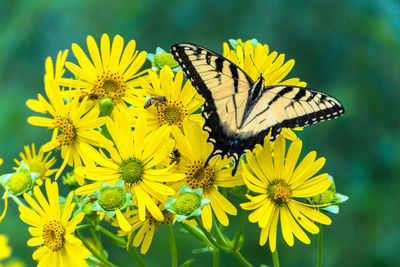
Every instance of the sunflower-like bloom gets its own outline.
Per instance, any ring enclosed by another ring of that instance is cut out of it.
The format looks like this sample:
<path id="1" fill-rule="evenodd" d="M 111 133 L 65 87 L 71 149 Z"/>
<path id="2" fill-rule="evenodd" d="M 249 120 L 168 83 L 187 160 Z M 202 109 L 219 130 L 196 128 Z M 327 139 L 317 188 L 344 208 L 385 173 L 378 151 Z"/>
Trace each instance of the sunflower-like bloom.
<path id="1" fill-rule="evenodd" d="M 95 182 L 77 189 L 76 194 L 89 194 L 100 188 L 102 183 L 113 185 L 123 179 L 126 192 L 134 193 L 132 201 L 138 205 L 139 215 L 140 219 L 144 221 L 146 217 L 146 209 L 150 212 L 154 218 L 160 221 L 165 220 L 161 211 L 155 203 L 156 200 L 160 202 L 165 202 L 167 197 L 172 195 L 176 192 L 172 188 L 162 183 L 183 179 L 184 175 L 170 172 L 170 168 L 155 169 L 160 163 L 166 160 L 174 145 L 174 141 L 168 138 L 169 133 L 166 127 L 163 127 L 158 130 L 148 134 L 149 130 L 145 116 L 141 116 L 136 123 L 136 127 L 133 132 L 124 113 L 115 113 L 115 122 L 111 120 L 107 121 L 106 125 L 115 144 L 115 148 L 108 148 L 111 159 L 93 149 L 88 146 L 85 147 L 86 153 L 92 156 L 94 161 L 98 163 L 98 167 L 83 167 L 76 169 L 77 173 L 87 176 L 87 179 L 94 180 Z"/>
<path id="2" fill-rule="evenodd" d="M 43 185 L 43 180 L 50 177 L 53 174 L 57 172 L 57 169 L 49 169 L 54 165 L 56 161 L 55 157 L 50 158 L 51 153 L 45 153 L 42 146 L 37 154 L 35 147 L 35 144 L 32 144 L 32 149 L 28 146 L 24 146 L 25 153 L 21 152 L 20 155 L 21 160 L 14 159 L 14 161 L 19 167 L 13 169 L 17 170 L 24 162 L 29 168 L 30 172 L 38 173 L 39 177 L 35 180 L 38 185 Z"/>
<path id="3" fill-rule="evenodd" d="M 141 254 L 146 254 L 150 246 L 158 226 L 169 223 L 173 219 L 174 215 L 163 208 L 163 205 L 159 205 L 160 210 L 161 210 L 165 220 L 160 221 L 155 218 L 148 212 L 146 212 L 146 216 L 144 221 L 139 218 L 139 213 L 137 209 L 127 209 L 124 215 L 132 226 L 131 231 L 127 231 L 119 230 L 118 233 L 119 236 L 128 236 L 129 243 L 128 241 L 127 247 L 131 245 L 130 240 L 132 240 L 132 245 L 135 247 L 139 247 L 141 244 L 141 248 L 140 250 Z M 119 226 L 118 220 L 114 220 L 112 224 L 114 226 Z"/>
<path id="4" fill-rule="evenodd" d="M 210 204 L 204 206 L 201 212 L 202 222 L 206 229 L 210 231 L 212 227 L 213 212 L 220 223 L 225 226 L 229 225 L 229 220 L 226 214 L 236 215 L 238 210 L 218 191 L 218 187 L 232 187 L 243 184 L 241 177 L 241 168 L 239 168 L 237 173 L 232 177 L 232 168 L 229 164 L 233 161 L 229 158 L 223 159 L 219 156 L 212 158 L 206 167 L 204 167 L 205 163 L 213 148 L 212 144 L 207 142 L 207 133 L 203 131 L 198 123 L 191 123 L 187 121 L 183 123 L 183 133 L 177 127 L 173 127 L 172 132 L 176 141 L 176 147 L 180 153 L 180 161 L 178 168 L 185 173 L 185 179 L 179 181 L 173 185 L 173 188 L 179 190 L 181 186 L 185 185 L 193 189 L 201 188 L 203 191 L 203 198 L 210 199 Z"/>
<path id="5" fill-rule="evenodd" d="M 104 137 L 100 132 L 95 129 L 103 125 L 106 119 L 103 117 L 99 118 L 100 113 L 99 109 L 94 108 L 89 111 L 87 109 L 87 97 L 80 101 L 80 94 L 78 90 L 74 91 L 68 91 L 65 103 L 64 98 L 58 82 L 55 77 L 61 72 L 59 69 L 63 64 L 59 62 L 56 63 L 56 68 L 54 71 L 52 62 L 49 57 L 46 61 L 45 90 L 50 102 L 49 104 L 39 93 L 38 100 L 32 101 L 28 100 L 26 105 L 36 111 L 48 113 L 53 117 L 51 118 L 32 116 L 28 118 L 28 123 L 38 126 L 54 129 L 52 139 L 42 147 L 44 153 L 53 149 L 61 149 L 61 155 L 64 160 L 60 168 L 55 175 L 57 179 L 67 164 L 76 167 L 82 166 L 82 161 L 87 165 L 94 165 L 93 161 L 86 155 L 82 151 L 81 147 L 92 145 L 103 148 L 113 145 L 111 141 Z M 65 58 L 61 56 L 57 58 Z"/>
<path id="6" fill-rule="evenodd" d="M 227 43 L 223 43 L 223 55 L 245 71 L 248 76 L 254 81 L 255 81 L 262 75 L 264 79 L 264 86 L 283 85 L 287 85 L 305 87 L 306 83 L 297 78 L 282 80 L 288 75 L 296 62 L 292 59 L 285 62 L 285 54 L 279 54 L 275 51 L 271 52 L 267 44 L 263 45 L 254 39 L 244 42 L 240 39 L 238 40 L 229 40 L 233 47 L 232 51 Z M 289 129 L 283 128 L 281 134 L 286 138 L 292 140 L 297 138 L 295 134 Z"/>
<path id="7" fill-rule="evenodd" d="M 40 246 L 33 254 L 33 259 L 39 261 L 38 266 L 88 266 L 85 260 L 89 256 L 89 252 L 82 244 L 82 242 L 73 235 L 77 225 L 81 222 L 85 214 L 81 212 L 71 219 L 70 219 L 75 205 L 72 201 L 73 193 L 70 193 L 65 204 L 61 210 L 59 202 L 59 194 L 57 182 L 51 183 L 48 178 L 45 183 L 48 201 L 44 196 L 37 185 L 34 189 L 34 195 L 35 199 L 29 195 L 25 193 L 24 197 L 32 209 L 22 205 L 19 206 L 20 216 L 22 221 L 30 225 L 29 232 L 33 237 L 27 241 L 28 246 Z"/>
<path id="8" fill-rule="evenodd" d="M 134 101 L 130 102 L 134 107 L 131 108 L 131 111 L 134 116 L 139 117 L 144 113 L 148 118 L 148 122 L 150 129 L 154 130 L 157 129 L 163 125 L 167 125 L 169 128 L 174 125 L 181 127 L 184 121 L 193 121 L 202 122 L 201 114 L 195 112 L 201 107 L 204 101 L 188 80 L 182 87 L 183 81 L 183 74 L 182 70 L 177 71 L 176 76 L 167 65 L 160 70 L 160 75 L 153 71 L 149 71 L 150 83 L 141 77 L 140 81 L 143 89 L 143 94 L 138 94 Z M 157 97 L 164 97 L 165 99 L 156 101 Z M 153 105 L 149 106 L 146 105 L 154 100 L 155 100 Z"/>
<path id="9" fill-rule="evenodd" d="M 269 238 L 269 247 L 272 252 L 276 250 L 276 240 L 278 219 L 280 218 L 282 234 L 286 243 L 291 247 L 294 243 L 294 239 L 293 235 L 303 242 L 309 244 L 310 240 L 303 230 L 304 229 L 313 234 L 319 233 L 319 229 L 313 222 L 329 225 L 331 221 L 329 217 L 311 208 L 306 204 L 295 200 L 295 198 L 305 198 L 320 194 L 329 188 L 331 181 L 326 173 L 313 177 L 322 167 L 325 162 L 325 158 L 320 158 L 316 160 L 316 152 L 314 151 L 306 155 L 299 165 L 295 168 L 297 162 L 301 151 L 302 143 L 299 138 L 292 142 L 285 160 L 285 139 L 281 136 L 276 139 L 273 157 L 271 153 L 270 141 L 266 140 L 263 149 L 258 152 L 255 156 L 250 152 L 246 152 L 247 165 L 243 165 L 243 178 L 247 186 L 255 194 L 247 195 L 250 202 L 240 204 L 242 208 L 248 210 L 254 210 L 248 217 L 250 222 L 258 222 L 261 232 L 259 244 L 264 245 Z"/>
<path id="10" fill-rule="evenodd" d="M 100 49 L 92 36 L 87 36 L 87 45 L 90 57 L 88 57 L 82 49 L 76 43 L 72 44 L 72 50 L 79 64 L 77 65 L 71 62 L 66 62 L 66 67 L 75 75 L 76 79 L 61 78 L 62 85 L 74 88 L 78 88 L 88 94 L 94 95 L 99 99 L 106 97 L 110 97 L 118 110 L 126 110 L 126 105 L 123 100 L 127 100 L 131 97 L 132 93 L 139 84 L 137 78 L 148 71 L 138 72 L 145 62 L 147 53 L 143 51 L 139 53 L 136 49 L 136 41 L 130 40 L 124 49 L 124 39 L 119 35 L 115 35 L 111 45 L 108 34 L 103 34 L 100 43 Z"/>

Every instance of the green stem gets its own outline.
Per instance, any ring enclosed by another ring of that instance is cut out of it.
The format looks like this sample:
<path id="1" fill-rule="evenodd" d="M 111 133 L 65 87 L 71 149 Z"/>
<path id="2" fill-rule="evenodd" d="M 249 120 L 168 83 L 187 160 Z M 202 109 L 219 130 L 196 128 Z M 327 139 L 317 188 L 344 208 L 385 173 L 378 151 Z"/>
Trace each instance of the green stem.
<path id="1" fill-rule="evenodd" d="M 112 267 L 117 267 L 117 266 L 108 261 L 99 254 L 98 255 L 97 251 L 92 248 L 87 242 L 84 238 L 79 232 L 77 229 L 76 231 L 75 231 L 78 237 L 82 242 L 86 248 L 90 251 L 92 255 L 103 263 L 107 266 Z"/>
<path id="2" fill-rule="evenodd" d="M 210 241 L 214 247 L 219 248 L 224 251 L 229 251 L 230 248 L 223 246 L 219 245 L 215 240 L 210 234 L 204 227 L 199 217 L 195 217 L 195 219 L 200 229 L 202 230 L 203 234 L 207 237 L 208 241 Z"/>
<path id="3" fill-rule="evenodd" d="M 99 231 L 105 235 L 109 238 L 113 240 L 121 247 L 125 247 L 126 245 L 126 243 L 124 239 L 120 237 L 119 237 L 112 233 L 107 230 L 106 229 L 99 225 L 98 224 L 95 228 L 96 231 Z"/>
<path id="4" fill-rule="evenodd" d="M 271 253 L 272 255 L 273 265 L 274 267 L 278 267 L 280 266 L 279 261 L 278 252 L 276 247 L 275 250 L 275 251 Z"/>
<path id="5" fill-rule="evenodd" d="M 25 206 L 25 204 L 17 197 L 12 194 L 9 194 L 9 197 L 11 197 L 15 203 L 19 206 L 20 205 Z"/>
<path id="6" fill-rule="evenodd" d="M 76 228 L 76 230 L 80 230 L 87 229 L 93 227 L 93 226 L 89 224 L 85 224 L 83 225 L 78 225 Z"/>
<path id="7" fill-rule="evenodd" d="M 98 235 L 95 231 L 93 227 L 89 228 L 90 233 L 95 245 L 97 249 L 104 258 L 107 258 L 106 254 L 103 248 L 103 246 L 100 239 Z"/>
<path id="8" fill-rule="evenodd" d="M 253 267 L 253 265 L 248 262 L 242 255 L 239 251 L 232 251 L 233 256 L 240 262 L 242 266 L 251 267 Z"/>
<path id="9" fill-rule="evenodd" d="M 318 224 L 319 229 L 318 240 L 318 254 L 317 263 L 317 267 L 320 267 L 322 262 L 322 226 L 319 222 Z"/>
<path id="10" fill-rule="evenodd" d="M 128 247 L 128 251 L 134 259 L 139 267 L 147 267 L 147 265 L 143 259 L 136 250 L 134 246 L 131 243 Z"/>
<path id="11" fill-rule="evenodd" d="M 190 233 L 202 243 L 208 246 L 210 246 L 212 245 L 205 236 L 202 231 L 198 228 L 185 223 L 180 224 Z"/>
<path id="12" fill-rule="evenodd" d="M 230 246 L 227 243 L 225 238 L 220 230 L 220 229 L 216 222 L 216 219 L 213 219 L 213 224 L 214 232 L 216 236 L 217 241 L 221 241 L 223 245 L 223 246 L 228 247 Z"/>
<path id="13" fill-rule="evenodd" d="M 244 228 L 245 220 L 247 213 L 245 210 L 242 210 L 239 224 L 238 229 L 235 235 L 234 239 L 234 243 L 232 248 L 233 250 L 237 250 L 239 246 L 240 237 L 242 236 Z"/>
<path id="14" fill-rule="evenodd" d="M 171 267 L 176 267 L 178 266 L 177 251 L 175 239 L 173 230 L 171 224 L 167 224 L 167 230 L 169 241 L 171 252 Z"/>
<path id="15" fill-rule="evenodd" d="M 213 255 L 213 267 L 219 267 L 220 251 L 220 250 L 216 248 L 212 251 Z"/>

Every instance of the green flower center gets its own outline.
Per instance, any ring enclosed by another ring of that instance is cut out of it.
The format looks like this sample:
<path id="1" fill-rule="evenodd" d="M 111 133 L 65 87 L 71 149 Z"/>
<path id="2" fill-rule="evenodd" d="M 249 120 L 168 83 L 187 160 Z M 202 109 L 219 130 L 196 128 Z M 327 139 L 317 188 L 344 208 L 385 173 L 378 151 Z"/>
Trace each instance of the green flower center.
<path id="1" fill-rule="evenodd" d="M 160 68 L 161 68 L 165 65 L 167 65 L 171 68 L 174 68 L 179 66 L 179 65 L 175 60 L 172 54 L 170 53 L 163 53 L 154 56 L 154 65 Z"/>
<path id="2" fill-rule="evenodd" d="M 335 197 L 335 193 L 329 190 L 328 190 L 323 193 L 312 197 L 311 198 L 312 203 L 321 205 L 324 204 L 332 203 L 333 202 Z"/>
<path id="3" fill-rule="evenodd" d="M 181 126 L 185 117 L 187 116 L 187 112 L 184 108 L 182 102 L 170 101 L 165 101 L 167 102 L 158 103 L 157 107 L 158 115 L 159 120 L 162 125 L 166 124 L 173 125 Z"/>
<path id="4" fill-rule="evenodd" d="M 126 183 L 133 184 L 137 183 L 141 181 L 144 173 L 144 167 L 141 162 L 135 159 L 132 158 L 122 163 L 120 169 L 121 167 L 121 172 L 122 178 Z"/>
<path id="5" fill-rule="evenodd" d="M 31 176 L 24 172 L 18 172 L 20 173 L 15 173 L 11 178 L 9 182 L 9 188 L 12 194 L 13 193 L 15 195 L 19 195 L 23 193 L 28 189 L 31 184 Z"/>
<path id="6" fill-rule="evenodd" d="M 45 244 L 50 250 L 55 251 L 56 251 L 62 248 L 64 244 L 65 229 L 64 228 L 60 223 L 59 221 L 53 220 L 43 225 L 42 236 Z"/>
<path id="7" fill-rule="evenodd" d="M 200 161 L 194 161 L 193 164 L 189 166 L 187 171 L 186 172 L 185 171 L 187 184 L 193 189 L 200 188 L 206 188 L 211 185 L 214 179 L 214 177 L 213 168 L 208 165 L 205 169 L 204 167 L 204 163 Z"/>
<path id="8" fill-rule="evenodd" d="M 177 213 L 178 214 L 185 215 L 189 215 L 200 206 L 200 202 L 199 198 L 195 195 L 191 193 L 185 193 L 177 197 L 175 204 L 175 209 Z"/>
<path id="9" fill-rule="evenodd" d="M 281 179 L 277 179 L 279 180 L 275 180 L 268 186 L 267 191 L 268 198 L 276 204 L 280 206 L 284 204 L 286 204 L 290 201 L 292 194 L 292 192 L 289 185 L 285 183 L 285 181 Z"/>
<path id="10" fill-rule="evenodd" d="M 124 193 L 121 189 L 109 187 L 106 187 L 102 189 L 100 193 L 100 197 L 99 201 L 103 209 L 108 210 L 114 210 L 118 208 L 123 205 L 124 199 Z"/>
<path id="11" fill-rule="evenodd" d="M 53 126 L 54 128 L 58 128 L 61 130 L 62 134 L 58 135 L 57 138 L 58 142 L 62 145 L 70 145 L 74 140 L 76 135 L 74 126 L 72 122 L 67 118 L 60 116 L 56 116 L 53 121 Z"/>

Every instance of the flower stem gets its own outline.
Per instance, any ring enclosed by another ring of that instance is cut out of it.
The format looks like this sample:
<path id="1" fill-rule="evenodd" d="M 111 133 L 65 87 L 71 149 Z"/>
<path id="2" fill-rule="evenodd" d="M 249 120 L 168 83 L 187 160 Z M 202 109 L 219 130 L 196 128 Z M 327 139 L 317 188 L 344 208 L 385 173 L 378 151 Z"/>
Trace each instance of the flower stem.
<path id="1" fill-rule="evenodd" d="M 318 240 L 318 254 L 317 263 L 317 267 L 320 267 L 322 262 L 322 226 L 319 222 L 318 224 L 319 229 Z"/>
<path id="2" fill-rule="evenodd" d="M 242 210 L 239 224 L 238 229 L 235 235 L 234 239 L 234 243 L 232 248 L 233 250 L 237 250 L 239 245 L 240 238 L 242 235 L 244 229 L 244 225 L 247 212 L 244 210 Z"/>
<path id="3" fill-rule="evenodd" d="M 233 256 L 240 262 L 242 266 L 249 267 L 253 267 L 253 265 L 248 262 L 239 251 L 232 251 Z"/>
<path id="4" fill-rule="evenodd" d="M 102 257 L 107 258 L 106 252 L 104 251 L 103 246 L 99 237 L 98 232 L 97 234 L 93 227 L 92 227 L 90 228 L 89 229 L 90 233 L 94 242 L 95 246 L 100 253 Z"/>
<path id="5" fill-rule="evenodd" d="M 10 194 L 9 197 L 11 197 L 15 203 L 19 206 L 21 205 L 24 206 L 26 205 L 17 197 L 12 194 Z"/>
<path id="6" fill-rule="evenodd" d="M 224 247 L 228 247 L 228 245 L 225 238 L 222 233 L 221 230 L 217 224 L 215 219 L 213 219 L 213 224 L 214 232 L 216 236 L 216 241 L 217 239 L 218 243 L 221 242 Z"/>
<path id="7" fill-rule="evenodd" d="M 176 267 L 178 266 L 177 251 L 175 239 L 173 230 L 171 224 L 167 224 L 167 230 L 169 241 L 171 252 L 171 267 Z"/>
<path id="8" fill-rule="evenodd" d="M 280 266 L 279 262 L 278 251 L 276 247 L 275 250 L 275 251 L 271 253 L 272 255 L 273 265 L 274 267 L 278 267 Z"/>
<path id="9" fill-rule="evenodd" d="M 202 231 L 203 233 L 206 237 L 211 243 L 214 247 L 219 248 L 222 250 L 226 251 L 228 250 L 229 252 L 229 248 L 228 248 L 224 246 L 219 245 L 206 229 L 204 227 L 199 217 L 195 217 L 195 219 L 198 225 Z"/>
<path id="10" fill-rule="evenodd" d="M 182 226 L 190 233 L 202 243 L 206 245 L 212 245 L 208 239 L 205 236 L 202 232 L 202 231 L 198 229 L 198 228 L 185 223 L 182 223 Z"/>
<path id="11" fill-rule="evenodd" d="M 84 238 L 79 232 L 78 230 L 75 230 L 76 233 L 78 238 L 80 239 L 86 248 L 90 251 L 93 256 L 94 257 L 99 260 L 107 266 L 112 267 L 117 267 L 117 266 L 108 261 L 99 254 L 98 255 L 97 251 L 92 248 L 87 242 Z"/>
<path id="12" fill-rule="evenodd" d="M 118 246 L 123 247 L 127 246 L 126 245 L 126 243 L 123 238 L 119 237 L 112 233 L 107 230 L 101 226 L 99 225 L 98 224 L 95 228 L 96 231 L 99 231 L 105 235 L 109 238 L 116 242 Z"/>
<path id="13" fill-rule="evenodd" d="M 220 251 L 218 248 L 214 248 L 216 249 L 212 252 L 213 254 L 213 267 L 219 267 Z"/>
<path id="14" fill-rule="evenodd" d="M 128 246 L 128 251 L 134 259 L 139 267 L 147 267 L 147 264 L 145 263 L 143 259 L 136 250 L 134 246 L 132 244 Z"/>

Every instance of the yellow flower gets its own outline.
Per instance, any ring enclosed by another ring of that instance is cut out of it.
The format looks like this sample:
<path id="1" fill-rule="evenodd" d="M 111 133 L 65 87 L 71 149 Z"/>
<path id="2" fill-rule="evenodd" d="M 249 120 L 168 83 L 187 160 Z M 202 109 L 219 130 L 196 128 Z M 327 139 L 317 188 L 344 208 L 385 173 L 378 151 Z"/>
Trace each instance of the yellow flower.
<path id="1" fill-rule="evenodd" d="M 8 237 L 4 235 L 0 234 L 0 261 L 7 258 L 11 255 L 12 250 L 11 249 L 8 245 Z"/>
<path id="2" fill-rule="evenodd" d="M 132 226 L 132 228 L 130 232 L 119 230 L 117 235 L 124 236 L 128 235 L 128 240 L 133 240 L 132 245 L 136 247 L 142 246 L 141 247 L 140 251 L 142 254 L 146 254 L 150 246 L 158 226 L 169 223 L 174 216 L 174 215 L 163 208 L 163 205 L 159 206 L 162 211 L 164 218 L 163 222 L 156 219 L 148 212 L 146 212 L 146 216 L 144 221 L 140 220 L 137 208 L 131 210 L 128 208 L 124 214 L 128 221 Z M 119 226 L 118 221 L 114 220 L 112 224 L 114 226 Z M 130 242 L 126 245 L 130 246 Z M 138 229 L 137 233 L 134 232 Z"/>
<path id="3" fill-rule="evenodd" d="M 149 126 L 151 130 L 157 129 L 163 125 L 167 125 L 169 128 L 173 125 L 182 126 L 183 122 L 187 120 L 192 121 L 202 122 L 202 118 L 200 113 L 194 114 L 201 107 L 204 101 L 188 80 L 182 87 L 183 79 L 183 74 L 182 69 L 178 71 L 175 76 L 169 67 L 165 66 L 160 72 L 159 77 L 155 71 L 149 71 L 150 83 L 142 78 L 140 80 L 144 93 L 140 94 L 138 93 L 136 98 L 130 102 L 133 106 L 130 110 L 135 117 L 140 117 L 142 113 L 147 115 Z M 165 97 L 165 101 L 159 101 L 149 107 L 144 107 L 146 102 L 149 101 L 148 97 L 161 97 L 159 96 Z"/>
<path id="4" fill-rule="evenodd" d="M 254 155 L 250 152 L 246 152 L 247 165 L 243 165 L 243 178 L 247 186 L 255 194 L 247 195 L 250 202 L 240 204 L 242 208 L 248 210 L 255 210 L 248 217 L 250 222 L 257 222 L 261 228 L 260 245 L 264 245 L 269 238 L 269 247 L 272 252 L 276 250 L 276 242 L 278 218 L 280 217 L 282 234 L 286 243 L 291 247 L 294 243 L 293 235 L 303 242 L 309 244 L 310 240 L 302 228 L 313 234 L 319 233 L 319 229 L 313 222 L 325 224 L 331 224 L 330 218 L 323 214 L 311 208 L 306 204 L 295 200 L 295 198 L 301 198 L 310 197 L 321 193 L 328 189 L 331 183 L 326 173 L 313 177 L 322 167 L 325 162 L 325 158 L 320 158 L 316 160 L 316 152 L 314 151 L 309 153 L 295 169 L 295 167 L 301 151 L 302 143 L 299 138 L 292 142 L 285 160 L 285 138 L 279 137 L 275 140 L 274 155 L 271 155 L 270 141 L 266 140 L 263 149 Z"/>
<path id="5" fill-rule="evenodd" d="M 47 201 L 37 185 L 34 189 L 34 195 L 35 199 L 29 195 L 25 193 L 24 197 L 32 209 L 22 205 L 19 206 L 20 216 L 21 220 L 30 225 L 29 232 L 33 237 L 27 241 L 28 246 L 40 246 L 33 254 L 33 259 L 39 261 L 38 266 L 88 266 L 85 260 L 89 256 L 89 252 L 73 234 L 77 225 L 81 222 L 84 217 L 84 213 L 80 213 L 71 219 L 70 219 L 75 205 L 72 201 L 73 193 L 70 193 L 65 204 L 61 210 L 59 202 L 59 194 L 57 182 L 51 183 L 48 178 L 45 183 L 46 191 L 48 200 Z"/>
<path id="6" fill-rule="evenodd" d="M 66 67 L 75 75 L 76 79 L 62 78 L 61 83 L 62 85 L 74 88 L 78 88 L 87 93 L 91 93 L 95 95 L 100 99 L 105 96 L 111 97 L 117 109 L 122 110 L 126 109 L 126 105 L 123 100 L 129 99 L 132 93 L 139 84 L 137 78 L 148 71 L 138 72 L 145 62 L 147 53 L 143 51 L 139 53 L 136 49 L 136 41 L 130 40 L 124 50 L 124 39 L 119 35 L 115 36 L 111 46 L 109 36 L 103 33 L 100 44 L 100 50 L 92 36 L 87 36 L 87 45 L 90 57 L 88 57 L 82 49 L 76 44 L 72 44 L 72 50 L 79 64 L 77 65 L 71 62 L 66 62 Z"/>
<path id="7" fill-rule="evenodd" d="M 232 177 L 232 169 L 229 165 L 233 159 L 226 158 L 222 159 L 218 156 L 211 159 L 207 167 L 204 167 L 206 161 L 213 149 L 213 145 L 207 142 L 207 133 L 203 131 L 198 123 L 191 123 L 187 120 L 183 124 L 183 133 L 176 127 L 172 127 L 172 132 L 176 140 L 176 146 L 181 155 L 181 159 L 179 165 L 179 170 L 183 170 L 185 174 L 185 179 L 174 184 L 173 188 L 179 190 L 183 184 L 193 189 L 203 188 L 203 198 L 210 199 L 210 204 L 203 207 L 201 214 L 203 224 L 209 232 L 212 227 L 213 212 L 220 223 L 225 226 L 229 225 L 229 221 L 226 213 L 233 215 L 237 214 L 236 208 L 218 191 L 218 187 L 232 187 L 243 184 L 241 177 L 241 169 L 239 168 L 237 173 Z"/>
<path id="8" fill-rule="evenodd" d="M 161 222 L 164 218 L 161 211 L 155 203 L 157 201 L 161 202 L 176 192 L 173 189 L 162 183 L 183 179 L 183 175 L 170 172 L 170 168 L 156 169 L 154 168 L 166 159 L 174 146 L 174 142 L 168 138 L 168 131 L 164 126 L 158 130 L 148 134 L 149 130 L 147 126 L 146 117 L 142 115 L 136 124 L 136 128 L 133 132 L 124 113 L 115 113 L 115 122 L 109 120 L 106 125 L 115 143 L 115 148 L 107 148 L 111 158 L 99 153 L 88 146 L 84 149 L 88 155 L 90 155 L 98 165 L 97 167 L 83 167 L 76 169 L 76 172 L 87 176 L 87 179 L 94 180 L 95 182 L 77 189 L 76 192 L 78 195 L 91 193 L 100 188 L 103 183 L 113 185 L 123 179 L 126 191 L 134 194 L 132 201 L 138 204 L 139 216 L 143 222 L 145 219 L 147 210 L 151 213 L 153 217 Z"/>
<path id="9" fill-rule="evenodd" d="M 3 163 L 3 160 L 4 159 L 0 158 L 0 167 Z"/>
<path id="10" fill-rule="evenodd" d="M 58 170 L 56 169 L 49 169 L 54 165 L 56 161 L 54 157 L 50 159 L 51 153 L 44 154 L 43 147 L 40 148 L 38 153 L 36 153 L 35 144 L 32 144 L 32 149 L 28 146 L 24 146 L 25 154 L 22 152 L 20 153 L 21 161 L 14 159 L 14 161 L 19 167 L 23 163 L 27 164 L 29 168 L 30 172 L 39 173 L 39 177 L 36 179 L 36 183 L 40 185 L 43 184 L 42 180 L 48 178 Z M 15 167 L 13 168 L 16 170 L 19 168 Z"/>
<path id="11" fill-rule="evenodd" d="M 278 55 L 277 51 L 270 52 L 269 46 L 266 44 L 257 43 L 256 45 L 250 40 L 244 42 L 240 39 L 236 41 L 231 40 L 238 43 L 235 48 L 231 50 L 226 42 L 223 45 L 223 55 L 245 71 L 248 76 L 254 81 L 255 81 L 262 75 L 265 81 L 264 86 L 283 85 L 289 85 L 303 87 L 307 85 L 306 83 L 297 78 L 294 78 L 283 80 L 289 73 L 296 62 L 292 58 L 285 63 L 285 55 L 283 54 Z M 289 129 L 282 129 L 281 135 L 290 140 L 294 140 L 298 137 Z M 296 128 L 296 130 L 300 130 L 303 128 Z"/>
<path id="12" fill-rule="evenodd" d="M 67 164 L 71 166 L 78 167 L 82 165 L 82 161 L 87 165 L 94 165 L 93 161 L 86 155 L 82 154 L 82 147 L 92 145 L 102 147 L 112 146 L 112 142 L 106 138 L 97 131 L 95 129 L 103 125 L 106 119 L 103 117 L 99 118 L 99 109 L 94 108 L 89 111 L 87 109 L 87 97 L 80 101 L 79 98 L 79 90 L 66 92 L 68 96 L 65 102 L 59 84 L 55 79 L 58 69 L 54 71 L 51 59 L 49 57 L 46 62 L 45 89 L 50 102 L 49 104 L 39 93 L 39 100 L 35 103 L 27 101 L 27 105 L 35 110 L 40 110 L 42 108 L 54 118 L 38 117 L 34 116 L 28 117 L 28 123 L 38 126 L 54 129 L 52 139 L 42 147 L 44 153 L 53 149 L 61 149 L 61 155 L 64 160 L 60 168 L 56 174 L 56 180 Z M 81 177 L 80 183 L 84 182 Z M 57 62 L 56 66 L 60 65 Z"/>

